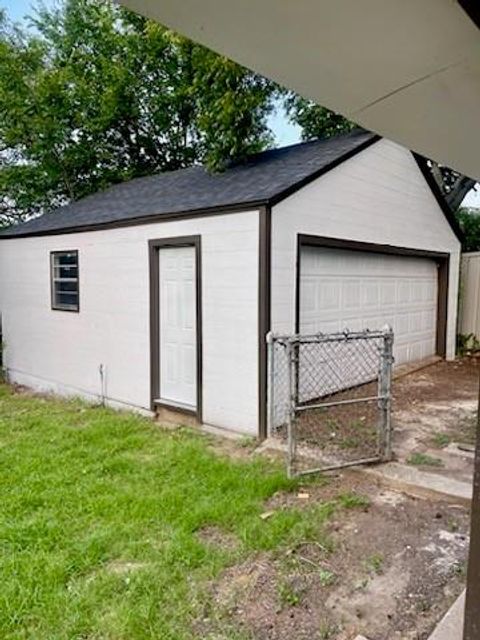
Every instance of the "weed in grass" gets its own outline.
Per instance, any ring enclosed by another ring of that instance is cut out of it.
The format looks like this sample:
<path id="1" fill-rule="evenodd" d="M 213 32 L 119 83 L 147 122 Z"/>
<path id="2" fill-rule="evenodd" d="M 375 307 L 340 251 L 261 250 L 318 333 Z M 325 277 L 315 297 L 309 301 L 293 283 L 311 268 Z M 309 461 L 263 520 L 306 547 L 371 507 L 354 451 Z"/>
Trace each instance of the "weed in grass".
<path id="1" fill-rule="evenodd" d="M 365 445 L 365 443 L 375 440 L 376 436 L 376 430 L 369 425 L 365 424 L 364 420 L 360 419 L 351 422 L 348 426 L 349 434 L 340 438 L 338 444 L 340 448 L 344 450 L 349 449 L 355 449 L 360 448 Z"/>
<path id="2" fill-rule="evenodd" d="M 336 579 L 336 575 L 332 572 L 326 569 L 321 569 L 320 568 L 319 573 L 320 584 L 324 587 L 330 586 L 334 583 Z"/>
<path id="3" fill-rule="evenodd" d="M 459 525 L 455 518 L 451 517 L 450 517 L 447 522 L 448 530 L 452 533 L 456 533 L 459 529 Z"/>
<path id="4" fill-rule="evenodd" d="M 452 571 L 453 575 L 460 576 L 462 576 L 461 577 L 466 575 L 466 567 L 465 563 L 461 562 L 457 562 L 452 565 Z"/>
<path id="5" fill-rule="evenodd" d="M 240 447 L 249 449 L 255 447 L 257 443 L 257 439 L 253 437 L 249 436 L 243 436 L 239 441 L 239 443 Z"/>
<path id="6" fill-rule="evenodd" d="M 363 439 L 358 437 L 351 436 L 347 436 L 338 441 L 338 445 L 340 449 L 344 450 L 351 449 L 355 449 L 359 447 L 363 441 Z"/>
<path id="7" fill-rule="evenodd" d="M 427 600 L 424 598 L 420 598 L 416 603 L 415 607 L 418 612 L 420 613 L 424 613 L 428 611 L 431 607 L 431 603 Z"/>
<path id="8" fill-rule="evenodd" d="M 470 415 L 462 420 L 458 426 L 458 434 L 457 439 L 463 443 L 468 444 L 474 445 L 476 442 L 477 418 L 475 414 Z"/>
<path id="9" fill-rule="evenodd" d="M 294 585 L 292 581 L 284 580 L 277 585 L 278 594 L 280 601 L 281 607 L 284 608 L 289 606 L 293 607 L 298 605 L 301 600 L 302 592 L 299 588 Z"/>
<path id="10" fill-rule="evenodd" d="M 439 448 L 443 448 L 449 445 L 451 441 L 451 437 L 448 435 L 444 433 L 437 433 L 433 438 L 433 444 Z"/>
<path id="11" fill-rule="evenodd" d="M 384 559 L 383 554 L 377 553 L 368 557 L 365 562 L 367 569 L 372 573 L 379 575 L 383 573 Z"/>
<path id="12" fill-rule="evenodd" d="M 208 584 L 234 559 L 261 551 L 293 548 L 301 541 L 329 544 L 324 525 L 340 504 L 331 502 L 297 509 L 280 509 L 264 522 L 259 516 L 265 509 L 265 503 L 274 493 L 298 490 L 298 481 L 286 479 L 282 466 L 265 459 L 233 460 L 216 454 L 202 435 L 186 429 L 167 431 L 141 417 L 81 403 L 17 393 L 5 385 L 0 385 L 0 440 L 8 445 L 0 448 L 0 481 L 2 488 L 0 578 L 0 639 L 9 640 L 24 638 L 67 640 L 74 638 L 127 638 L 131 640 L 186 640 L 192 637 L 192 622 L 205 605 Z M 204 527 L 216 527 L 239 540 L 237 551 L 207 544 L 197 533 Z"/>
<path id="13" fill-rule="evenodd" d="M 364 591 L 367 587 L 369 583 L 369 578 L 364 578 L 360 580 L 355 584 L 355 590 L 360 591 Z"/>
<path id="14" fill-rule="evenodd" d="M 443 462 L 439 459 L 424 453 L 417 452 L 412 454 L 407 461 L 408 464 L 416 466 L 424 466 L 439 467 L 443 466 Z"/>
<path id="15" fill-rule="evenodd" d="M 333 639 L 339 630 L 337 626 L 332 624 L 328 622 L 325 622 L 320 625 L 319 632 L 319 636 L 320 640 L 329 640 Z"/>
<path id="16" fill-rule="evenodd" d="M 347 509 L 362 508 L 364 509 L 370 507 L 370 499 L 366 496 L 361 495 L 356 493 L 352 491 L 347 493 L 341 494 L 337 497 L 341 506 Z"/>
<path id="17" fill-rule="evenodd" d="M 480 344 L 477 338 L 472 332 L 468 334 L 457 334 L 457 341 L 456 348 L 458 356 L 464 356 L 473 352 L 479 351 Z"/>

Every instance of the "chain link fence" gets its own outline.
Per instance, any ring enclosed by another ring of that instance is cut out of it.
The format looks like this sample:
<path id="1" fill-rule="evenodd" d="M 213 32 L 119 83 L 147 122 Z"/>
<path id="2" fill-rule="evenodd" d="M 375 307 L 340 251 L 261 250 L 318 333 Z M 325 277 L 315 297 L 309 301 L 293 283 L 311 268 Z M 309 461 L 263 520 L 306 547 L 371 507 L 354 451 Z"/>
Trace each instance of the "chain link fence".
<path id="1" fill-rule="evenodd" d="M 393 332 L 389 326 L 379 331 L 345 332 L 328 334 L 277 336 L 272 333 L 268 337 L 269 369 L 269 436 L 281 438 L 286 442 L 288 475 L 295 476 L 391 459 L 392 452 L 391 411 L 391 395 Z"/>

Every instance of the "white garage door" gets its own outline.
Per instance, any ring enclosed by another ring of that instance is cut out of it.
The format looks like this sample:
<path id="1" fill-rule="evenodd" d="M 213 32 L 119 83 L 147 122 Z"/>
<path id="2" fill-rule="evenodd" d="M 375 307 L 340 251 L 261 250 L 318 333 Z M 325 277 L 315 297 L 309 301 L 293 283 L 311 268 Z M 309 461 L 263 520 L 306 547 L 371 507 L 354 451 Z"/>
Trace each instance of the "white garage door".
<path id="1" fill-rule="evenodd" d="M 394 328 L 394 356 L 397 364 L 416 360 L 436 354 L 436 333 L 438 270 L 435 262 L 429 259 L 304 246 L 301 250 L 300 271 L 300 333 L 306 333 L 342 331 L 346 328 L 352 330 L 379 329 L 387 323 Z"/>

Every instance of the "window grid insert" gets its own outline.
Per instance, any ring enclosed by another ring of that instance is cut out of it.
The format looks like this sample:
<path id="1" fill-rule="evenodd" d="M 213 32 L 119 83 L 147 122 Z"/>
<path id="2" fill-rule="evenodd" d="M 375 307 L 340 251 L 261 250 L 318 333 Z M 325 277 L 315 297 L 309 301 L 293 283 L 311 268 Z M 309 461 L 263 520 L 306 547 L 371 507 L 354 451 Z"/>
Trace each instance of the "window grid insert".
<path id="1" fill-rule="evenodd" d="M 67 251 L 57 251 L 51 252 L 51 273 L 52 295 L 52 309 L 70 311 L 79 311 L 79 283 L 78 260 L 78 250 L 69 250 Z"/>

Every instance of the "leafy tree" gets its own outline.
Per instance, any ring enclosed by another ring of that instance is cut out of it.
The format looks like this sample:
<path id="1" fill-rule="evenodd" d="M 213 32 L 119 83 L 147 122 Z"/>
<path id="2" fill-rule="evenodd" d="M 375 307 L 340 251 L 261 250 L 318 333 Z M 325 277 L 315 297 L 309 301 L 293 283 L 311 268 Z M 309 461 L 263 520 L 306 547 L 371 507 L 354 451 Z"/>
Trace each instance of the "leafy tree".
<path id="1" fill-rule="evenodd" d="M 39 8 L 33 21 L 34 32 L 10 25 L 4 14 L 0 14 L 0 223 L 8 224 L 103 188 L 113 183 L 154 172 L 180 168 L 201 162 L 218 171 L 231 156 L 240 157 L 265 148 L 272 140 L 266 122 L 278 89 L 273 83 L 143 17 L 119 7 L 109 0 L 67 0 L 57 9 Z"/>
<path id="2" fill-rule="evenodd" d="M 464 235 L 463 251 L 480 251 L 480 209 L 464 207 L 462 207 L 456 212 L 457 219 Z"/>
<path id="3" fill-rule="evenodd" d="M 293 93 L 289 92 L 285 98 L 285 107 L 290 119 L 302 128 L 302 139 L 307 140 L 332 137 L 351 130 L 357 126 L 342 116 L 326 108 Z"/>
<path id="4" fill-rule="evenodd" d="M 453 211 L 457 211 L 468 192 L 472 190 L 476 185 L 476 181 L 461 174 L 449 168 L 431 161 L 429 163 L 430 169 L 445 199 Z"/>

